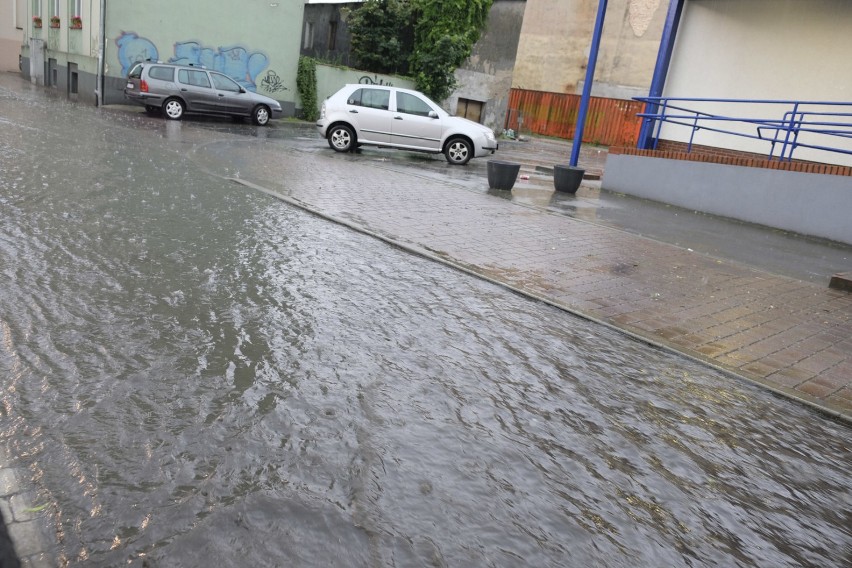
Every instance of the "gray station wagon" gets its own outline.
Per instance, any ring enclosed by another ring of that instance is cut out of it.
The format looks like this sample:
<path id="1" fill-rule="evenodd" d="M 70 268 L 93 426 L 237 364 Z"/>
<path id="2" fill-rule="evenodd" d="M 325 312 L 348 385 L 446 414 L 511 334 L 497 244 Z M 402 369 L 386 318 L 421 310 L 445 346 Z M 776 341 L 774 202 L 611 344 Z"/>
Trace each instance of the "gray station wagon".
<path id="1" fill-rule="evenodd" d="M 146 61 L 136 63 L 129 72 L 124 93 L 129 101 L 142 105 L 149 111 L 161 109 L 165 117 L 172 120 L 180 120 L 185 113 L 231 116 L 236 117 L 250 117 L 256 125 L 266 125 L 270 119 L 283 117 L 283 111 L 279 102 L 271 98 L 248 91 L 227 75 L 200 67 Z"/>

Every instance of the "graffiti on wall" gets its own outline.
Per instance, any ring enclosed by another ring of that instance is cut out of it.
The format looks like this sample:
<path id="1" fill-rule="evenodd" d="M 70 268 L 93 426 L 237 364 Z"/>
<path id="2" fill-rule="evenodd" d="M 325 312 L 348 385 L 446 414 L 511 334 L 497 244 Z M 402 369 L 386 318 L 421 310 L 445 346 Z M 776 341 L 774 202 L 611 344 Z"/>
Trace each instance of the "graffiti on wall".
<path id="1" fill-rule="evenodd" d="M 159 57 L 157 48 L 149 39 L 140 37 L 135 32 L 123 32 L 116 40 L 116 44 L 119 50 L 118 55 L 119 61 L 122 67 L 122 76 L 126 76 L 132 65 L 139 61 L 152 60 L 156 61 Z"/>
<path id="2" fill-rule="evenodd" d="M 390 81 L 386 82 L 382 79 L 375 75 L 371 78 L 369 75 L 365 75 L 359 78 L 359 84 L 381 85 L 390 86 L 394 86 Z"/>
<path id="3" fill-rule="evenodd" d="M 266 91 L 273 93 L 283 91 L 288 89 L 283 83 L 275 71 L 268 71 L 261 84 Z"/>
<path id="4" fill-rule="evenodd" d="M 213 48 L 205 47 L 196 41 L 178 42 L 174 46 L 174 56 L 168 60 L 171 63 L 201 65 L 209 69 L 215 70 L 228 75 L 248 90 L 256 91 L 256 77 L 268 66 L 269 60 L 265 54 L 258 52 L 252 52 L 241 46 L 233 46 Z"/>
<path id="5" fill-rule="evenodd" d="M 173 47 L 173 56 L 168 59 L 168 63 L 189 64 L 196 65 L 221 72 L 232 78 L 247 90 L 256 91 L 256 79 L 269 64 L 269 58 L 259 51 L 252 51 L 242 46 L 233 46 L 207 47 L 196 41 L 176 42 Z M 119 51 L 118 57 L 122 68 L 122 74 L 126 75 L 132 65 L 137 62 L 149 59 L 156 61 L 159 57 L 159 51 L 153 42 L 133 32 L 122 32 L 116 41 Z M 282 83 L 277 90 L 286 90 Z"/>

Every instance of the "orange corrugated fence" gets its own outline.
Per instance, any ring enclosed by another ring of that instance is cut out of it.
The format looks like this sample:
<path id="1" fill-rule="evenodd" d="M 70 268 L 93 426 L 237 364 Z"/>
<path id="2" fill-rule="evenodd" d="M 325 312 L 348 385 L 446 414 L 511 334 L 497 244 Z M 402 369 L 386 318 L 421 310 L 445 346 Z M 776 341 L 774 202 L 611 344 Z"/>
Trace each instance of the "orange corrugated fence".
<path id="1" fill-rule="evenodd" d="M 519 89 L 511 89 L 505 128 L 521 133 L 530 133 L 568 139 L 573 139 L 581 96 Z M 592 97 L 589 104 L 583 142 L 611 146 L 628 146 L 636 144 L 641 126 L 641 119 L 635 115 L 643 111 L 645 104 L 637 101 Z"/>

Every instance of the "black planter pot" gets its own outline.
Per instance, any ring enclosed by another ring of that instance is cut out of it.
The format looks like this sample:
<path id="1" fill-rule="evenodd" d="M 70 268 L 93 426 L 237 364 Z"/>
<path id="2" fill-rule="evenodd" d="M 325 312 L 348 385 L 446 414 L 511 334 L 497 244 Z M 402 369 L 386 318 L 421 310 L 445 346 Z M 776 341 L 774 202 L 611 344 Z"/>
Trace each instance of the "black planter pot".
<path id="1" fill-rule="evenodd" d="M 576 193 L 583 179 L 585 170 L 577 167 L 556 165 L 554 167 L 554 186 L 556 191 L 568 193 Z"/>
<path id="2" fill-rule="evenodd" d="M 511 190 L 517 178 L 521 164 L 497 160 L 489 160 L 487 163 L 487 175 L 490 189 Z"/>

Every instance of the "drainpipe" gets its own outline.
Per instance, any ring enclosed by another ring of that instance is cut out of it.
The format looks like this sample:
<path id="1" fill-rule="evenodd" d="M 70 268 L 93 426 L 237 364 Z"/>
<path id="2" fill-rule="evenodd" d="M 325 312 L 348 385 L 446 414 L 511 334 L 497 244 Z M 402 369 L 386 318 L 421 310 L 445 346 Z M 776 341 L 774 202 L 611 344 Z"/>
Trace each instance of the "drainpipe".
<path id="1" fill-rule="evenodd" d="M 584 86 L 579 108 L 577 121 L 569 165 L 573 168 L 577 166 L 585 126 L 594 74 L 608 0 L 599 0 L 597 16 L 593 34 L 591 49 L 587 66 Z"/>
<path id="2" fill-rule="evenodd" d="M 99 107 L 104 104 L 104 85 L 105 63 L 105 49 L 106 45 L 105 30 L 106 4 L 106 0 L 100 0 L 99 44 L 98 53 L 97 76 L 96 103 Z"/>

